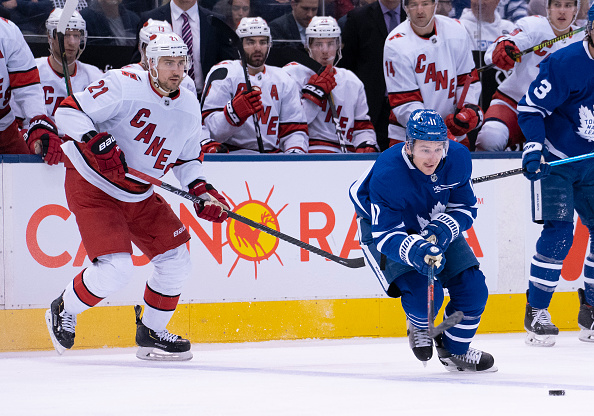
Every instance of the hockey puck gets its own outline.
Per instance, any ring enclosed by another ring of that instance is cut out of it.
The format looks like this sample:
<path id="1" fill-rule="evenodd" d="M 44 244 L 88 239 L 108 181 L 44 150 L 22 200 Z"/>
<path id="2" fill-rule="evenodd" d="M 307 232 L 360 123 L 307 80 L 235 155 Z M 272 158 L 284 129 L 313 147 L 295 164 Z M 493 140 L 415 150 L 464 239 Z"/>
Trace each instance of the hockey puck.
<path id="1" fill-rule="evenodd" d="M 549 390 L 549 396 L 564 396 L 565 394 L 565 390 Z"/>

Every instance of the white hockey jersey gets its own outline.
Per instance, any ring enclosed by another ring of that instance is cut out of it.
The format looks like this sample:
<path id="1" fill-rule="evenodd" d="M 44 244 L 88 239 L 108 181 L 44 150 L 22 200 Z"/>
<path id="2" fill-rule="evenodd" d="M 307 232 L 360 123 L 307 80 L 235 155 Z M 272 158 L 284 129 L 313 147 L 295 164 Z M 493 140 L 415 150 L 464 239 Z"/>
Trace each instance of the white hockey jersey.
<path id="1" fill-rule="evenodd" d="M 491 23 L 482 20 L 479 25 L 475 15 L 470 8 L 463 9 L 463 11 L 459 21 L 466 29 L 473 43 L 473 50 L 482 51 L 486 51 L 489 46 L 498 38 L 503 35 L 507 35 L 513 31 L 515 27 L 514 23 L 506 19 L 502 19 L 497 11 L 494 12 L 495 20 Z"/>
<path id="2" fill-rule="evenodd" d="M 201 119 L 199 101 L 187 90 L 182 88 L 171 97 L 163 97 L 153 87 L 146 75 L 117 69 L 108 71 L 104 77 L 90 85 L 85 90 L 65 99 L 55 114 L 57 127 L 74 140 L 63 143 L 62 148 L 72 164 L 86 180 L 116 199 L 127 202 L 139 202 L 152 194 L 152 185 L 128 179 L 124 181 L 113 182 L 99 173 L 93 156 L 82 139 L 83 134 L 93 130 L 112 134 L 125 156 L 127 164 L 131 167 L 154 177 L 161 177 L 171 168 L 182 186 L 186 189 L 188 184 L 197 179 L 205 179 L 200 158 Z"/>
<path id="3" fill-rule="evenodd" d="M 515 64 L 513 71 L 498 87 L 498 91 L 509 97 L 517 103 L 526 92 L 531 82 L 535 79 L 539 72 L 539 64 L 548 55 L 572 43 L 583 40 L 584 36 L 584 31 L 567 38 L 556 42 L 549 46 L 534 52 L 529 53 L 521 57 L 521 62 Z M 503 36 L 496 41 L 510 40 L 514 42 L 520 51 L 524 50 L 556 37 L 547 18 L 542 16 L 531 16 L 520 19 L 516 23 L 516 29 L 508 35 Z M 485 64 L 492 64 L 492 56 L 496 46 L 495 42 L 488 49 L 485 55 Z M 572 25 L 571 30 L 577 29 L 577 27 Z"/>
<path id="4" fill-rule="evenodd" d="M 444 119 L 448 115 L 454 113 L 467 76 L 472 76 L 472 82 L 463 103 L 478 104 L 481 89 L 472 54 L 472 43 L 464 27 L 457 21 L 441 15 L 435 15 L 435 34 L 429 38 L 424 38 L 415 34 L 408 19 L 395 28 L 387 37 L 384 47 L 384 74 L 390 105 L 392 109 L 389 122 L 388 137 L 393 140 L 404 141 L 406 124 L 410 115 L 414 110 L 422 108 L 435 109 Z"/>
<path id="5" fill-rule="evenodd" d="M 186 75 L 183 79 L 181 83 L 181 87 L 183 87 L 187 89 L 191 92 L 197 97 L 197 93 L 196 88 L 194 81 L 190 77 Z M 145 73 L 147 72 L 140 63 L 130 64 L 125 66 L 121 68 L 122 70 L 135 72 L 140 73 Z"/>
<path id="6" fill-rule="evenodd" d="M 338 118 L 338 126 L 342 132 L 342 136 L 349 151 L 354 152 L 355 148 L 364 143 L 377 147 L 376 135 L 368 113 L 368 107 L 363 84 L 355 74 L 347 69 L 335 67 L 336 72 L 335 76 L 336 86 L 332 91 L 333 98 Z M 339 153 L 341 149 L 330 107 L 326 99 L 321 108 L 310 100 L 301 99 L 308 125 L 310 151 L 316 149 Z M 313 75 L 314 71 L 296 62 L 292 62 L 282 68 L 297 82 L 300 91 Z"/>
<path id="7" fill-rule="evenodd" d="M 66 85 L 63 75 L 54 71 L 49 62 L 50 57 L 42 57 L 35 60 L 39 72 L 41 85 L 43 92 L 47 115 L 53 120 L 56 109 L 67 96 Z M 102 77 L 104 74 L 100 69 L 95 66 L 75 61 L 75 69 L 73 73 L 70 77 L 70 83 L 72 88 L 72 92 L 80 92 L 92 82 Z M 27 120 L 22 110 L 18 104 L 14 103 L 15 111 L 16 116 Z"/>
<path id="8" fill-rule="evenodd" d="M 14 97 L 14 101 L 22 110 L 24 115 L 29 118 L 39 115 L 46 114 L 44 104 L 38 69 L 31 51 L 18 27 L 13 22 L 0 17 L 0 131 L 4 130 L 15 121 L 15 114 L 10 105 L 11 93 Z"/>
<path id="9" fill-rule="evenodd" d="M 263 109 L 258 115 L 261 134 L 265 152 L 287 151 L 296 148 L 308 152 L 308 134 L 306 118 L 300 99 L 300 91 L 295 81 L 281 68 L 266 65 L 264 71 L 249 77 L 253 87 L 259 87 L 262 92 L 261 98 Z M 202 113 L 204 122 L 210 133 L 211 139 L 227 145 L 231 151 L 247 150 L 257 152 L 258 148 L 253 117 L 249 117 L 242 126 L 234 126 L 228 122 L 223 110 L 226 105 L 238 92 L 246 90 L 245 78 L 241 62 L 237 61 L 224 61 L 212 67 L 207 76 L 202 98 Z"/>

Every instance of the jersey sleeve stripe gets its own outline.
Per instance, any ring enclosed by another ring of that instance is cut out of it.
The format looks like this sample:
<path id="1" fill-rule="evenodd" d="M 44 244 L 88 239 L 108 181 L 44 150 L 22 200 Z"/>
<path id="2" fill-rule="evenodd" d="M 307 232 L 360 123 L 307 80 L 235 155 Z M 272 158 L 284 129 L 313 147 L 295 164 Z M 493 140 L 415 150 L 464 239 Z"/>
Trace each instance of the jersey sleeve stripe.
<path id="1" fill-rule="evenodd" d="M 279 123 L 279 133 L 278 138 L 282 138 L 299 131 L 304 132 L 307 136 L 308 132 L 307 123 Z"/>
<path id="2" fill-rule="evenodd" d="M 388 93 L 389 103 L 392 108 L 397 107 L 404 104 L 415 101 L 423 102 L 423 98 L 419 89 L 412 91 L 401 92 L 395 93 Z"/>
<path id="3" fill-rule="evenodd" d="M 211 114 L 215 112 L 223 111 L 223 108 L 217 108 L 215 109 L 214 109 L 202 111 L 202 118 L 204 124 L 204 120 Z"/>
<path id="4" fill-rule="evenodd" d="M 480 81 L 477 70 L 473 69 L 470 73 L 462 74 L 457 76 L 457 85 L 462 87 L 465 82 L 467 76 L 471 76 L 471 85 Z"/>
<path id="5" fill-rule="evenodd" d="M 35 67 L 28 70 L 11 72 L 9 74 L 10 85 L 12 89 L 20 88 L 40 83 L 40 78 L 38 69 Z"/>
<path id="6" fill-rule="evenodd" d="M 368 120 L 355 120 L 354 125 L 354 130 L 373 130 L 374 128 L 372 123 Z"/>
<path id="7" fill-rule="evenodd" d="M 61 107 L 71 108 L 79 111 L 83 111 L 82 110 L 80 106 L 75 97 L 71 95 L 64 99 L 60 105 L 60 107 Z"/>
<path id="8" fill-rule="evenodd" d="M 544 114 L 551 115 L 552 112 L 541 106 L 535 104 L 529 94 L 527 94 L 525 95 L 526 99 L 526 103 L 531 107 L 537 109 L 542 113 Z"/>
<path id="9" fill-rule="evenodd" d="M 546 113 L 539 109 L 534 107 L 521 105 L 517 105 L 519 106 L 517 108 L 519 112 L 525 112 L 536 113 L 540 114 L 543 118 L 546 117 Z"/>

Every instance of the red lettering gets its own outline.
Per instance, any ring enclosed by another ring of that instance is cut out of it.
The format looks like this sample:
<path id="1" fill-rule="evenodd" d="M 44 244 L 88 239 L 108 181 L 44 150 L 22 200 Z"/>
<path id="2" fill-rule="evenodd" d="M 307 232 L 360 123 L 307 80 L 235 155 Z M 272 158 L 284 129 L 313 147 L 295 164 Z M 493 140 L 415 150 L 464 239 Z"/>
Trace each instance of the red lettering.
<path id="1" fill-rule="evenodd" d="M 574 234 L 573 242 L 567 257 L 563 263 L 561 274 L 564 279 L 568 281 L 575 281 L 581 276 L 587 249 L 589 238 L 589 233 L 587 227 L 584 226 L 578 216 L 578 219 Z"/>
<path id="2" fill-rule="evenodd" d="M 152 142 L 145 153 L 145 155 L 147 155 L 156 156 L 162 147 L 166 139 L 167 138 L 159 139 L 161 138 L 157 136 Z"/>
<path id="3" fill-rule="evenodd" d="M 166 162 L 168 157 L 171 153 L 171 151 L 166 149 L 162 149 L 159 155 L 153 167 L 153 168 L 162 170 L 166 168 L 164 162 Z"/>
<path id="4" fill-rule="evenodd" d="M 473 228 L 472 226 L 471 228 L 466 231 L 466 235 L 465 237 L 467 242 L 473 251 L 476 257 L 482 257 L 484 256 L 477 237 L 476 233 Z"/>
<path id="5" fill-rule="evenodd" d="M 62 206 L 54 204 L 50 204 L 41 207 L 33 213 L 26 227 L 26 243 L 32 257 L 41 265 L 50 268 L 58 268 L 67 264 L 72 258 L 70 254 L 66 251 L 56 256 L 51 256 L 42 251 L 38 243 L 37 234 L 40 224 L 46 217 L 53 216 L 57 216 L 65 221 L 70 217 L 71 212 Z"/>
<path id="6" fill-rule="evenodd" d="M 56 100 L 56 102 L 53 109 L 51 114 L 52 116 L 56 114 L 55 113 L 57 109 L 65 98 L 66 97 L 57 97 Z"/>
<path id="7" fill-rule="evenodd" d="M 422 54 L 418 56 L 415 71 L 417 73 L 423 73 L 425 70 L 425 65 L 422 65 L 422 62 L 426 60 L 426 56 L 423 54 Z"/>
<path id="8" fill-rule="evenodd" d="M 258 118 L 262 124 L 268 124 L 268 120 L 270 115 L 271 109 L 271 107 L 270 106 L 266 106 L 265 108 L 258 113 Z"/>
<path id="9" fill-rule="evenodd" d="M 309 203 L 300 203 L 300 240 L 306 243 L 309 243 L 310 239 L 317 239 L 320 248 L 330 253 L 331 251 L 327 238 L 335 227 L 335 215 L 332 209 L 328 204 L 320 202 L 313 202 Z M 322 213 L 326 218 L 326 223 L 324 227 L 320 229 L 310 229 L 310 213 Z M 301 249 L 301 262 L 309 261 L 309 253 L 306 249 Z"/>
<path id="10" fill-rule="evenodd" d="M 270 97 L 279 101 L 279 98 L 277 88 L 275 84 L 273 84 L 271 88 L 271 90 Z"/>
<path id="11" fill-rule="evenodd" d="M 211 254 L 217 262 L 218 264 L 222 264 L 222 249 L 223 245 L 222 240 L 222 225 L 219 223 L 211 223 L 213 228 L 212 239 L 207 234 L 194 216 L 185 205 L 180 204 L 180 219 L 188 231 L 193 230 L 201 242 Z"/>
<path id="12" fill-rule="evenodd" d="M 456 86 L 454 82 L 454 78 L 450 79 L 450 84 L 448 98 L 451 98 L 455 96 L 455 92 Z"/>
<path id="13" fill-rule="evenodd" d="M 121 73 L 126 76 L 137 81 L 138 81 L 138 78 L 136 74 L 122 70 Z"/>
<path id="14" fill-rule="evenodd" d="M 340 253 L 340 257 L 348 258 L 351 251 L 356 250 L 361 250 L 357 236 L 357 232 L 358 228 L 356 220 L 356 214 L 354 214 L 342 248 Z"/>
<path id="15" fill-rule="evenodd" d="M 245 83 L 239 83 L 235 95 L 237 95 L 242 92 L 247 91 L 247 88 Z"/>
<path id="16" fill-rule="evenodd" d="M 146 123 L 145 121 L 140 121 L 141 117 L 149 117 L 151 113 L 150 110 L 144 108 L 140 110 L 137 113 L 130 122 L 131 127 L 135 127 L 139 128 L 143 127 Z"/>
<path id="17" fill-rule="evenodd" d="M 153 134 L 156 127 L 156 125 L 151 123 L 149 123 L 138 135 L 134 140 L 138 141 L 142 140 L 145 144 L 149 144 Z"/>
<path id="18" fill-rule="evenodd" d="M 435 90 L 438 91 L 443 88 L 444 89 L 448 89 L 448 84 L 447 71 L 446 69 L 443 73 L 440 71 L 436 71 L 436 86 Z"/>
<path id="19" fill-rule="evenodd" d="M 270 122 L 269 122 L 267 131 L 267 135 L 271 136 L 275 136 L 277 135 L 278 117 L 276 116 L 274 116 L 270 118 Z"/>
<path id="20" fill-rule="evenodd" d="M 435 82 L 436 80 L 436 74 L 435 63 L 431 63 L 427 65 L 427 69 L 426 74 L 425 81 L 424 81 L 426 84 L 430 82 L 431 81 Z"/>
<path id="21" fill-rule="evenodd" d="M 54 94 L 54 89 L 52 86 L 48 85 L 44 85 L 43 88 L 45 100 L 45 104 L 48 105 L 50 105 L 53 101 L 53 97 L 48 94 Z"/>

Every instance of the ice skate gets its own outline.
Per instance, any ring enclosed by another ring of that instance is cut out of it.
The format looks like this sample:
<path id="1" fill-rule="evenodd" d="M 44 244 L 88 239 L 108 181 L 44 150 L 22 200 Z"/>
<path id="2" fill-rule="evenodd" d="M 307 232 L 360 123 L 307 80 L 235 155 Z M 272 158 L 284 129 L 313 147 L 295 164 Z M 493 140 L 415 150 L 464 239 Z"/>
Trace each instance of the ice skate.
<path id="1" fill-rule="evenodd" d="M 417 359 L 421 361 L 426 367 L 426 362 L 432 358 L 433 352 L 433 342 L 429 335 L 427 330 L 416 328 L 407 318 L 407 335 L 409 339 L 409 344 L 413 352 Z"/>
<path id="2" fill-rule="evenodd" d="M 494 364 L 494 359 L 492 355 L 486 352 L 470 347 L 466 353 L 462 355 L 455 355 L 450 353 L 443 345 L 441 341 L 441 336 L 435 337 L 436 343 L 436 348 L 440 362 L 445 366 L 446 370 L 453 372 L 495 372 L 499 370 Z"/>
<path id="3" fill-rule="evenodd" d="M 579 340 L 586 342 L 594 342 L 594 307 L 588 304 L 586 300 L 584 290 L 582 289 L 578 289 L 578 295 L 580 303 L 580 308 L 578 316 L 578 325 L 581 330 L 579 336 Z"/>
<path id="4" fill-rule="evenodd" d="M 137 331 L 136 334 L 136 343 L 139 347 L 136 355 L 139 359 L 157 361 L 186 361 L 192 359 L 193 355 L 190 350 L 191 346 L 190 341 L 179 336 L 171 333 L 167 330 L 156 332 L 148 328 L 143 324 L 140 316 L 142 309 L 139 305 L 135 306 Z"/>
<path id="5" fill-rule="evenodd" d="M 74 345 L 76 321 L 76 315 L 70 314 L 64 310 L 63 294 L 52 302 L 50 308 L 46 311 L 45 316 L 47 326 L 54 348 L 61 356 L 65 350 L 70 348 Z"/>
<path id="6" fill-rule="evenodd" d="M 536 346 L 550 347 L 555 345 L 555 337 L 559 332 L 558 328 L 551 322 L 551 317 L 547 309 L 536 309 L 527 303 L 524 324 L 525 328 L 528 333 L 525 340 L 527 345 Z"/>

